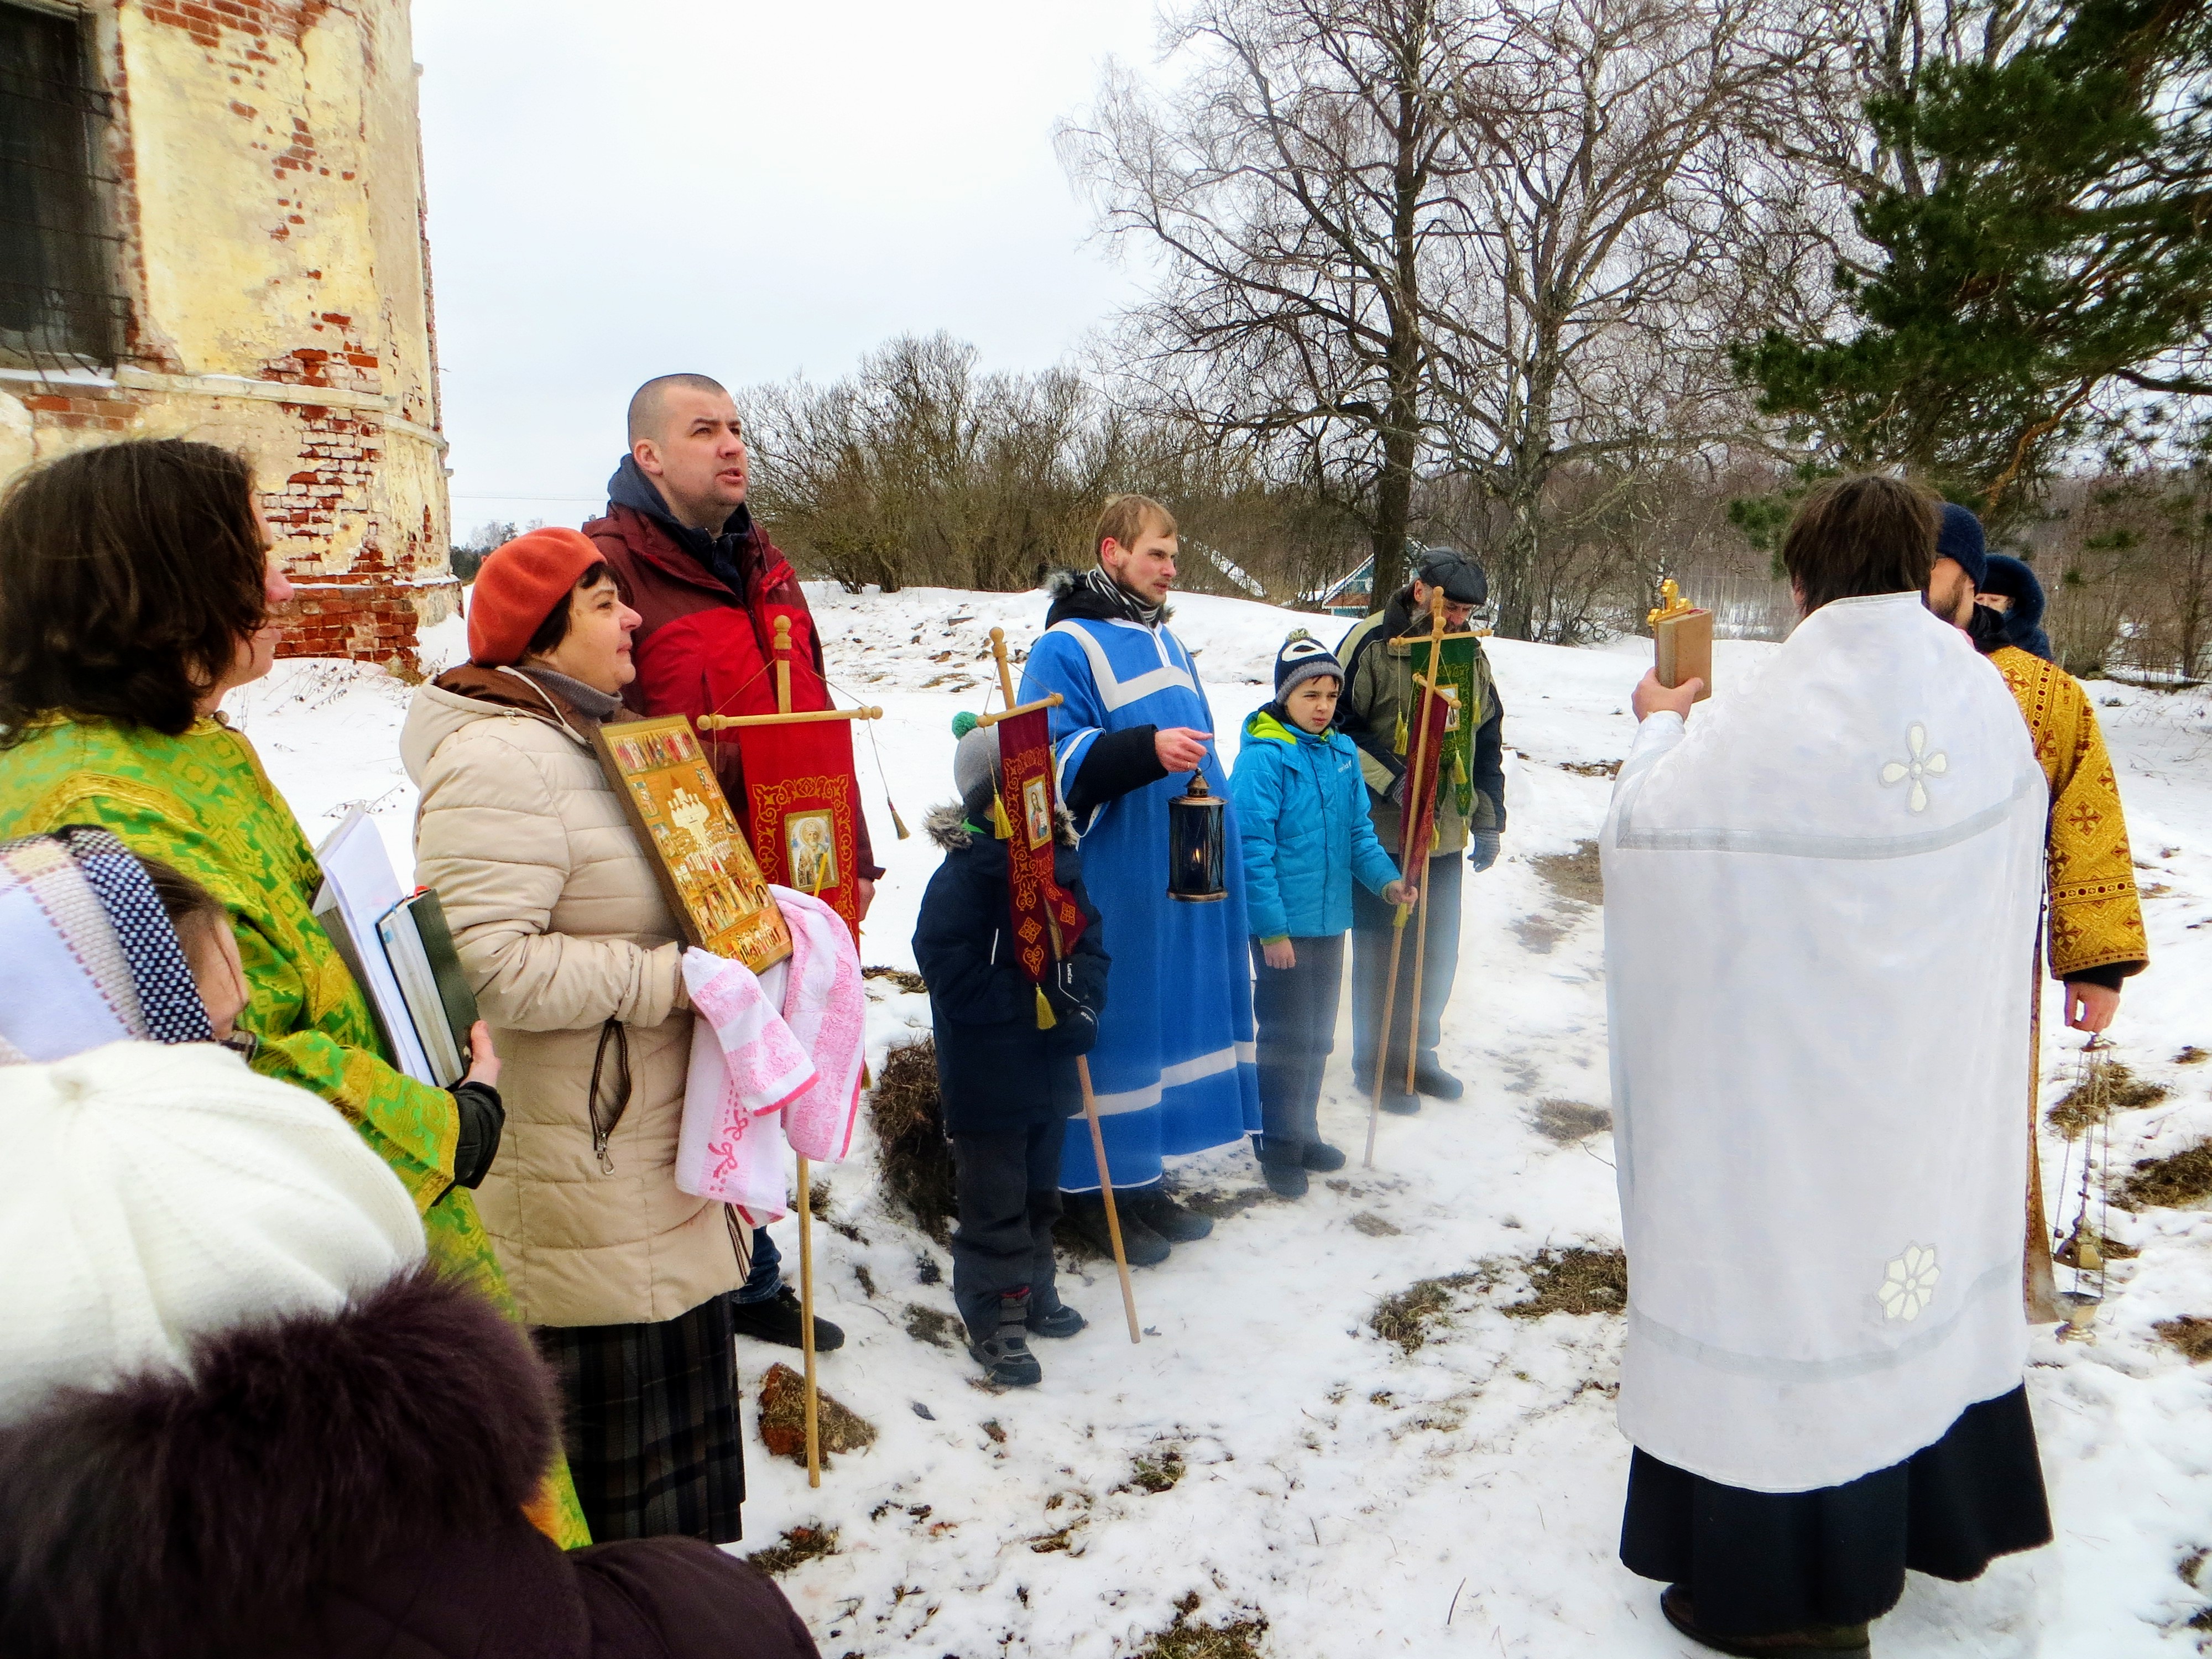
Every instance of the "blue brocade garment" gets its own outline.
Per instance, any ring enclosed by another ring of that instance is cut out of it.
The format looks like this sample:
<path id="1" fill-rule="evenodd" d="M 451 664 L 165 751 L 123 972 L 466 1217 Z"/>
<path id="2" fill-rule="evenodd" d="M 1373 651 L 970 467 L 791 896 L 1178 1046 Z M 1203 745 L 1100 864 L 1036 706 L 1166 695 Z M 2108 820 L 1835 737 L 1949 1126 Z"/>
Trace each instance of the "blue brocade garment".
<path id="1" fill-rule="evenodd" d="M 1243 890 L 1234 805 L 1225 805 L 1225 898 L 1196 904 L 1168 897 L 1169 801 L 1186 790 L 1188 774 L 1174 774 L 1100 805 L 1079 821 L 1085 884 L 1103 919 L 1105 948 L 1112 958 L 1105 1013 L 1089 1061 L 1113 1184 L 1119 1188 L 1158 1180 L 1164 1158 L 1232 1143 L 1261 1128 Z M 1067 618 L 1049 628 L 1030 653 L 1019 697 L 1026 702 L 1058 691 L 1066 701 L 1051 713 L 1058 786 L 1063 799 L 1090 747 L 1101 735 L 1144 726 L 1214 728 L 1190 655 L 1164 626 L 1155 630 L 1131 622 Z M 1065 1190 L 1094 1191 L 1100 1184 L 1088 1133 L 1067 1135 L 1060 1170 Z M 1212 753 L 1204 766 L 1209 790 L 1225 799 L 1229 781 Z"/>

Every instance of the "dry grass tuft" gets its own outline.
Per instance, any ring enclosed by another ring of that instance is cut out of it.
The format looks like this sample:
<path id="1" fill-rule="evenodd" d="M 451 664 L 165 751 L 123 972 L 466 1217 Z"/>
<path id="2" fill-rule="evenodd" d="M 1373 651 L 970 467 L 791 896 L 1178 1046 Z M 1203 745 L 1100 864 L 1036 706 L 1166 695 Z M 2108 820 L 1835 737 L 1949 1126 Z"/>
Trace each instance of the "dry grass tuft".
<path id="1" fill-rule="evenodd" d="M 927 1038 L 890 1049 L 869 1096 L 868 1110 L 878 1143 L 879 1167 L 884 1188 L 911 1212 L 921 1225 L 940 1245 L 949 1245 L 951 1224 L 957 1207 L 953 1165 L 943 1128 L 934 1043 Z"/>
<path id="2" fill-rule="evenodd" d="M 1447 1320 L 1452 1310 L 1455 1293 L 1493 1280 L 1487 1270 L 1478 1270 L 1419 1280 L 1404 1291 L 1382 1299 L 1368 1323 L 1380 1338 L 1395 1344 L 1407 1355 L 1418 1351 L 1428 1340 L 1431 1327 Z"/>
<path id="3" fill-rule="evenodd" d="M 1116 1491 L 1139 1490 L 1153 1495 L 1171 1490 L 1187 1472 L 1180 1445 L 1166 1444 L 1153 1455 L 1139 1455 L 1133 1460 L 1128 1480 Z"/>
<path id="4" fill-rule="evenodd" d="M 1363 1211 L 1351 1218 L 1350 1224 L 1357 1231 L 1368 1237 L 1377 1237 L 1401 1236 L 1403 1230 L 1373 1211 Z"/>
<path id="5" fill-rule="evenodd" d="M 1540 1103 L 1533 1117 L 1534 1131 L 1559 1145 L 1566 1146 L 1609 1130 L 1613 1127 L 1610 1109 L 1562 1098 L 1547 1098 Z"/>
<path id="6" fill-rule="evenodd" d="M 2155 1323 L 2152 1328 L 2154 1333 L 2192 1363 L 2200 1363 L 2212 1359 L 2212 1318 L 2193 1316 L 2184 1316 Z"/>
<path id="7" fill-rule="evenodd" d="M 1267 1619 L 1255 1613 L 1218 1625 L 1202 1625 L 1192 1621 L 1200 1598 L 1194 1590 L 1178 1602 L 1176 1616 L 1168 1629 L 1157 1634 L 1133 1655 L 1132 1659 L 1261 1659 L 1261 1640 L 1268 1628 Z"/>
<path id="8" fill-rule="evenodd" d="M 805 1562 L 836 1553 L 839 1533 L 836 1528 L 796 1527 L 783 1533 L 780 1543 L 753 1553 L 744 1559 L 770 1577 L 780 1577 Z"/>
<path id="9" fill-rule="evenodd" d="M 2166 1158 L 2136 1161 L 2133 1173 L 2124 1180 L 2112 1200 L 2124 1208 L 2136 1210 L 2146 1205 L 2181 1207 L 2212 1194 L 2212 1139 L 2207 1139 Z"/>
<path id="10" fill-rule="evenodd" d="M 758 1402 L 758 1420 L 762 1438 L 775 1455 L 788 1457 L 803 1467 L 805 1462 L 805 1389 L 802 1374 L 779 1362 L 772 1365 L 763 1378 Z M 817 1389 L 817 1434 L 823 1467 L 830 1467 L 831 1454 L 857 1452 L 872 1445 L 878 1437 L 876 1428 L 826 1392 Z"/>
<path id="11" fill-rule="evenodd" d="M 2106 1061 L 2102 1087 L 2110 1107 L 2116 1110 L 2141 1109 L 2163 1101 L 2171 1092 L 2165 1086 L 2140 1080 L 2124 1063 L 2112 1060 Z M 2069 1140 L 2077 1139 L 2098 1121 L 2091 1083 L 2085 1081 L 2069 1091 L 2046 1115 L 2046 1123 Z"/>
<path id="12" fill-rule="evenodd" d="M 2195 1044 L 2184 1046 L 2173 1057 L 2172 1063 L 2179 1065 L 2190 1065 L 2201 1064 L 2212 1058 L 2212 1053 Z"/>
<path id="13" fill-rule="evenodd" d="M 862 976 L 868 980 L 880 979 L 888 981 L 901 992 L 909 994 L 922 994 L 927 992 L 926 982 L 919 973 L 884 965 L 871 965 L 862 969 Z"/>
<path id="14" fill-rule="evenodd" d="M 1622 1249 L 1595 1249 L 1577 1246 L 1559 1250 L 1543 1249 L 1526 1265 L 1533 1294 L 1530 1299 L 1504 1306 L 1503 1311 L 1516 1317 L 1534 1318 L 1553 1313 L 1587 1314 L 1622 1314 L 1626 1306 L 1627 1268 Z"/>
<path id="15" fill-rule="evenodd" d="M 1591 905 L 1603 904 L 1603 888 L 1598 844 L 1595 840 L 1581 841 L 1573 853 L 1540 857 L 1531 860 L 1539 875 L 1564 899 Z"/>
<path id="16" fill-rule="evenodd" d="M 904 1314 L 904 1328 L 909 1337 L 943 1348 L 952 1349 L 961 1346 L 962 1322 L 953 1316 L 919 1304 L 908 1304 Z"/>

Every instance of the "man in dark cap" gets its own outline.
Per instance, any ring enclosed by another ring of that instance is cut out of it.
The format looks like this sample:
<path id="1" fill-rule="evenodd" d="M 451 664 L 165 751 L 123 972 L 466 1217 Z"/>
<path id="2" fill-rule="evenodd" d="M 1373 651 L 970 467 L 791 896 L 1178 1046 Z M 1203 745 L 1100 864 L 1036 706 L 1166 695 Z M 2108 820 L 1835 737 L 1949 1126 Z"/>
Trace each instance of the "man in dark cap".
<path id="1" fill-rule="evenodd" d="M 1474 646 L 1474 697 L 1459 713 L 1460 729 L 1473 730 L 1462 762 L 1456 744 L 1447 746 L 1438 793 L 1435 840 L 1423 875 L 1415 866 L 1405 872 L 1421 887 L 1428 908 L 1418 1010 L 1413 1006 L 1411 939 L 1407 940 L 1384 1066 L 1383 1108 L 1404 1115 L 1419 1110 L 1419 1095 L 1458 1099 L 1464 1085 L 1436 1060 L 1443 1012 L 1453 988 L 1458 953 L 1462 854 L 1476 872 L 1488 869 L 1498 855 L 1505 817 L 1502 757 L 1502 704 L 1480 642 Z M 1407 735 L 1419 710 L 1408 635 L 1428 634 L 1431 594 L 1442 591 L 1448 632 L 1468 631 L 1488 598 L 1486 576 L 1480 565 L 1458 550 L 1439 547 L 1419 551 L 1414 581 L 1348 631 L 1336 653 L 1346 672 L 1338 723 L 1359 747 L 1376 831 L 1395 859 L 1401 848 Z M 1372 1088 L 1392 943 L 1394 906 L 1358 887 L 1353 892 L 1354 1077 L 1364 1091 Z M 1408 1042 L 1416 1055 L 1414 1093 L 1403 1089 Z"/>

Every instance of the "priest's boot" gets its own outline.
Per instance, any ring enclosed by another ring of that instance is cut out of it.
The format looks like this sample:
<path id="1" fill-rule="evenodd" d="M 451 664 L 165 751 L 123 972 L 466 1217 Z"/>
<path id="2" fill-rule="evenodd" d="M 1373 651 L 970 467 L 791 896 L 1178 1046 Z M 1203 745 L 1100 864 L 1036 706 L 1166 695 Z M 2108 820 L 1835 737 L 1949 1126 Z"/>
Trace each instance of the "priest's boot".
<path id="1" fill-rule="evenodd" d="M 1417 1062 L 1414 1083 L 1416 1093 L 1443 1100 L 1457 1100 L 1464 1094 L 1464 1085 L 1461 1079 L 1443 1069 L 1431 1053 L 1420 1055 Z"/>
<path id="2" fill-rule="evenodd" d="M 1161 1186 L 1154 1185 L 1123 1192 L 1117 1189 L 1116 1197 L 1126 1227 L 1131 1217 L 1170 1243 L 1186 1243 L 1206 1237 L 1212 1230 L 1212 1220 L 1177 1203 Z"/>
<path id="3" fill-rule="evenodd" d="M 1026 1288 L 1019 1291 L 1004 1294 L 1000 1298 L 999 1321 L 995 1332 L 970 1342 L 969 1353 L 985 1370 L 988 1382 L 1004 1387 L 1032 1387 L 1042 1380 L 1042 1367 L 1027 1347 L 1027 1331 L 1029 1293 Z"/>
<path id="4" fill-rule="evenodd" d="M 1162 1263 L 1170 1255 L 1170 1243 L 1131 1214 L 1126 1200 L 1117 1194 L 1117 1214 L 1126 1260 L 1131 1267 L 1147 1267 Z M 1110 1259 L 1113 1247 L 1102 1198 L 1095 1192 L 1066 1194 L 1064 1212 L 1070 1224 L 1086 1243 Z"/>
<path id="5" fill-rule="evenodd" d="M 1743 1659 L 1871 1659 L 1868 1625 L 1818 1625 L 1791 1632 L 1760 1636 L 1722 1636 L 1698 1627 L 1692 1597 L 1680 1585 L 1670 1585 L 1661 1594 L 1661 1609 L 1669 1623 L 1682 1634 L 1709 1649 Z"/>

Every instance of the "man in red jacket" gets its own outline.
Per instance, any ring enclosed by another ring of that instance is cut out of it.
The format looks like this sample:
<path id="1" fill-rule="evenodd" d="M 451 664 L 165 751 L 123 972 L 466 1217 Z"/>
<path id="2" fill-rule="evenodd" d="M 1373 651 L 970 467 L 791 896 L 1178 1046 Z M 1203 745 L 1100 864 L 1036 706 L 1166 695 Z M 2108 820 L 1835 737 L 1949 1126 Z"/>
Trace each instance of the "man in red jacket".
<path id="1" fill-rule="evenodd" d="M 819 636 L 793 568 L 749 515 L 749 459 L 734 402 L 721 386 L 704 375 L 678 373 L 650 380 L 634 394 L 628 412 L 629 451 L 608 483 L 608 514 L 582 526 L 615 574 L 624 599 L 643 619 L 632 641 L 636 677 L 623 695 L 639 715 L 775 713 L 777 707 L 772 641 L 779 617 L 792 623 L 792 704 L 799 711 L 831 707 Z M 781 1280 L 779 1252 L 765 1230 L 755 1231 L 752 1276 L 733 1296 L 738 1333 L 787 1346 L 802 1344 L 797 1297 Z M 710 744 L 720 782 L 732 804 L 746 799 L 738 744 Z M 865 915 L 878 876 L 864 813 L 857 823 L 860 908 Z M 842 1346 L 842 1330 L 817 1318 L 814 1342 L 818 1352 Z"/>

